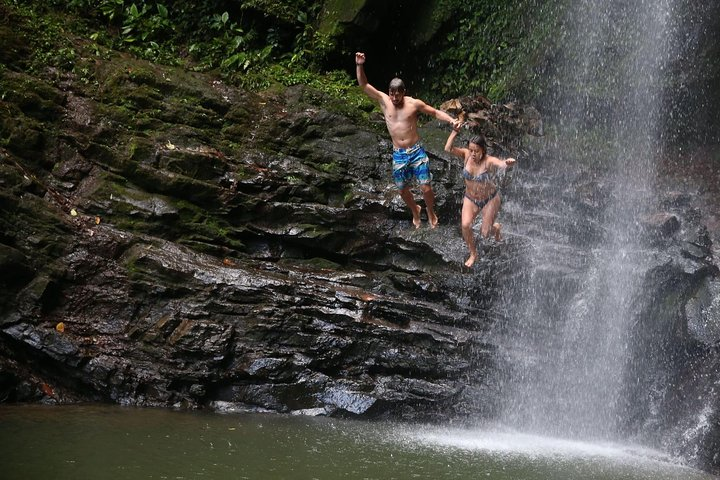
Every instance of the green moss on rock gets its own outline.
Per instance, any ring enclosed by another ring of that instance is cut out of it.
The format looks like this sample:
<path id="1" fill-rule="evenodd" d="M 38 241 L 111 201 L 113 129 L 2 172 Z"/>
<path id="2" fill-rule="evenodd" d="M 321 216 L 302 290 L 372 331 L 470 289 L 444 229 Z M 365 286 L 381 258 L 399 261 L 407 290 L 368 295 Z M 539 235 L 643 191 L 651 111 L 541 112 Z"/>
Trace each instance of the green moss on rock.
<path id="1" fill-rule="evenodd" d="M 62 107 L 65 101 L 65 95 L 54 87 L 39 79 L 28 75 L 5 72 L 0 77 L 0 89 L 4 102 L 17 106 L 24 114 L 40 121 L 51 121 L 58 120 L 64 112 Z"/>
<path id="2" fill-rule="evenodd" d="M 11 24 L 0 25 L 0 45 L 3 45 L 0 49 L 0 63 L 1 63 L 13 68 L 23 69 L 26 68 L 31 52 L 27 42 L 19 33 L 16 28 L 11 28 Z M 0 6 L 0 14 L 6 19 L 9 12 L 6 12 L 4 7 Z"/>
<path id="3" fill-rule="evenodd" d="M 318 31 L 326 35 L 334 35 L 338 33 L 342 23 L 350 23 L 355 19 L 367 2 L 366 0 L 326 0 L 323 5 L 322 11 L 319 22 Z"/>

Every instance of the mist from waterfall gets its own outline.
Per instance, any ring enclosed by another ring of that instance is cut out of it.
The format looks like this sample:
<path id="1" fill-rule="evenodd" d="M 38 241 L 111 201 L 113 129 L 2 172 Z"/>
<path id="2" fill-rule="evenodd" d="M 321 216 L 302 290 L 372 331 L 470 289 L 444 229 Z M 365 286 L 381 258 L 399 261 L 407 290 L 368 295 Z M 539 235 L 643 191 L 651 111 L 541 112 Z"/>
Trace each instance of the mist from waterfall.
<path id="1" fill-rule="evenodd" d="M 595 178 L 583 179 L 604 193 L 590 205 L 599 222 L 600 238 L 586 238 L 582 255 L 573 266 L 561 265 L 568 253 L 562 243 L 549 238 L 533 241 L 531 265 L 524 291 L 515 295 L 512 325 L 508 326 L 505 355 L 511 370 L 504 379 L 501 421 L 505 426 L 552 436 L 605 440 L 623 439 L 623 392 L 629 352 L 633 302 L 646 254 L 639 240 L 641 221 L 654 202 L 653 183 L 656 162 L 663 152 L 663 74 L 674 53 L 673 0 L 622 1 L 618 0 L 573 1 L 569 8 L 563 44 L 567 46 L 558 69 L 559 86 L 552 105 L 556 110 L 556 148 L 560 156 L 546 176 L 561 175 L 565 164 L 569 169 L 580 162 L 590 166 Z M 566 205 L 560 199 L 542 207 L 548 218 L 564 218 Z M 584 219 L 575 217 L 568 229 L 582 230 Z"/>

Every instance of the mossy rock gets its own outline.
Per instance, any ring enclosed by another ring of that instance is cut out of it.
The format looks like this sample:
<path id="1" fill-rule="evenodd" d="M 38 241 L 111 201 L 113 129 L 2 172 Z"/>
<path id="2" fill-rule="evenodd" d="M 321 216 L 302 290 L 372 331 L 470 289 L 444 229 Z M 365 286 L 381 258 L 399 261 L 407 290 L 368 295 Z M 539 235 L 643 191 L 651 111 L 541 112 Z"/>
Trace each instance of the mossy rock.
<path id="1" fill-rule="evenodd" d="M 147 110 L 149 115 L 157 117 L 163 121 L 178 124 L 189 124 L 200 128 L 207 127 L 210 122 L 215 127 L 221 124 L 220 118 L 232 107 L 231 99 L 226 97 L 204 78 L 178 68 L 148 64 L 127 56 L 119 56 L 114 61 L 99 67 L 95 73 L 102 86 L 99 94 L 105 103 L 125 106 L 137 110 Z"/>
<path id="2" fill-rule="evenodd" d="M 247 124 L 233 124 L 231 125 L 227 125 L 223 127 L 220 132 L 228 141 L 235 143 L 243 143 L 250 139 L 250 134 L 251 132 Z"/>
<path id="3" fill-rule="evenodd" d="M 168 83 L 164 74 L 164 68 L 135 58 L 129 55 L 117 54 L 110 61 L 98 63 L 94 73 L 96 77 L 103 87 L 101 91 L 104 100 L 111 100 L 115 98 L 122 98 L 112 95 L 121 91 L 130 91 L 141 86 L 145 86 L 153 89 L 166 91 L 172 87 Z"/>
<path id="4" fill-rule="evenodd" d="M 195 148 L 196 149 L 164 149 L 159 151 L 156 156 L 156 164 L 159 169 L 165 170 L 194 178 L 203 181 L 213 181 L 217 182 L 227 171 L 227 164 L 219 154 L 214 154 L 208 150 Z"/>
<path id="5" fill-rule="evenodd" d="M 193 277 L 191 273 L 170 269 L 160 264 L 154 259 L 145 255 L 145 250 L 148 246 L 139 244 L 134 246 L 125 254 L 121 260 L 122 264 L 125 268 L 129 278 L 133 281 L 133 288 L 144 288 L 148 285 L 163 285 L 163 288 L 174 287 L 174 288 L 187 289 L 187 284 L 192 283 Z"/>
<path id="6" fill-rule="evenodd" d="M 0 209 L 5 208 L 16 208 L 17 198 L 27 191 L 33 181 L 28 178 L 16 167 L 12 166 L 8 163 L 3 163 L 0 163 Z"/>
<path id="7" fill-rule="evenodd" d="M 173 172 L 165 170 L 161 170 L 145 165 L 139 165 L 133 174 L 133 181 L 149 191 L 160 193 L 174 197 L 187 199 L 192 202 L 203 205 L 207 207 L 219 206 L 221 197 L 223 192 L 222 188 L 216 184 L 197 180 L 193 178 Z"/>
<path id="8" fill-rule="evenodd" d="M 225 115 L 225 121 L 234 124 L 250 124 L 257 115 L 257 112 L 250 109 L 247 104 L 242 104 L 234 105 L 229 109 Z"/>
<path id="9" fill-rule="evenodd" d="M 180 124 L 199 129 L 220 129 L 223 125 L 223 118 L 215 111 L 188 102 L 184 103 L 174 98 L 169 101 L 165 101 L 163 108 L 158 111 L 156 117 L 166 123 L 175 124 Z"/>
<path id="10" fill-rule="evenodd" d="M 318 30 L 320 33 L 333 36 L 343 32 L 342 25 L 351 23 L 355 20 L 367 3 L 367 0 L 325 0 L 323 7 L 322 14 L 319 21 Z"/>
<path id="11" fill-rule="evenodd" d="M 6 198 L 0 199 L 0 207 L 4 210 L 1 224 L 5 233 L 4 238 L 4 243 L 22 252 L 29 259 L 30 265 L 36 268 L 41 268 L 64 253 L 71 239 L 72 231 L 66 219 L 62 218 L 63 213 L 45 200 L 33 195 L 25 195 L 18 199 Z"/>
<path id="12" fill-rule="evenodd" d="M 122 99 L 123 104 L 129 105 L 139 110 L 157 109 L 157 111 L 161 111 L 165 108 L 164 101 L 164 96 L 157 88 L 146 85 L 139 85 L 135 87 L 128 89 Z"/>
<path id="13" fill-rule="evenodd" d="M 64 112 L 65 95 L 54 87 L 41 80 L 27 75 L 5 72 L 0 78 L 0 92 L 5 103 L 15 105 L 26 115 L 40 121 L 54 121 L 60 119 Z"/>
<path id="14" fill-rule="evenodd" d="M 100 102 L 96 104 L 96 112 L 98 117 L 106 119 L 108 123 L 120 125 L 130 125 L 134 123 L 137 113 L 134 109 L 130 109 L 127 105 L 114 105 Z"/>
<path id="15" fill-rule="evenodd" d="M 98 206 L 113 215 L 136 215 L 143 218 L 152 218 L 170 220 L 177 219 L 179 215 L 179 210 L 174 204 L 174 199 L 160 195 L 145 192 L 124 183 L 123 177 L 114 177 L 102 181 L 100 185 L 88 199 Z M 104 212 L 96 212 L 99 214 Z"/>
<path id="16" fill-rule="evenodd" d="M 89 210 L 117 228 L 123 230 L 147 234 L 186 245 L 196 250 L 208 253 L 221 254 L 243 249 L 245 246 L 240 237 L 246 233 L 244 227 L 234 227 L 218 216 L 188 201 L 161 194 L 144 191 L 137 186 L 125 183 L 122 177 L 113 176 L 106 179 L 88 200 Z"/>
<path id="17" fill-rule="evenodd" d="M 131 178 L 137 167 L 137 163 L 136 156 L 144 157 L 148 150 L 152 148 L 152 143 L 144 139 L 134 138 L 130 143 L 126 145 L 120 142 L 116 144 L 109 145 L 102 143 L 91 142 L 81 152 L 86 158 L 91 159 L 96 164 L 102 166 L 111 172 L 124 175 Z"/>
<path id="18" fill-rule="evenodd" d="M 16 29 L 10 27 L 11 23 L 4 25 L 0 25 L 0 45 L 3 45 L 0 49 L 0 63 L 7 65 L 9 67 L 21 70 L 26 68 L 32 52 L 27 41 L 19 35 Z M 4 7 L 0 6 L 0 16 L 7 18 L 7 12 L 4 11 Z"/>
<path id="19" fill-rule="evenodd" d="M 46 135 L 42 123 L 37 120 L 22 114 L 17 107 L 13 105 L 6 110 L 6 114 L 0 115 L 0 144 L 19 157 L 32 158 L 36 159 L 40 157 L 46 145 Z"/>

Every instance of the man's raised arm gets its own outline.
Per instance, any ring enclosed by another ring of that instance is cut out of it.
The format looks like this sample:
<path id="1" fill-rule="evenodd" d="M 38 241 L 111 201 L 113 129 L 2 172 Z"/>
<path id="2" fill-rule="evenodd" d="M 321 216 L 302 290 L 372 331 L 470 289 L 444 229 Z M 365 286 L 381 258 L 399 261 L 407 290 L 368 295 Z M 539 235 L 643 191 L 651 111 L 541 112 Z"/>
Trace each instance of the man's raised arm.
<path id="1" fill-rule="evenodd" d="M 355 55 L 356 69 L 356 74 L 358 83 L 365 94 L 371 98 L 377 100 L 381 100 L 382 96 L 381 92 L 376 89 L 368 82 L 364 69 L 364 64 L 366 59 L 365 54 L 361 52 L 357 52 Z"/>

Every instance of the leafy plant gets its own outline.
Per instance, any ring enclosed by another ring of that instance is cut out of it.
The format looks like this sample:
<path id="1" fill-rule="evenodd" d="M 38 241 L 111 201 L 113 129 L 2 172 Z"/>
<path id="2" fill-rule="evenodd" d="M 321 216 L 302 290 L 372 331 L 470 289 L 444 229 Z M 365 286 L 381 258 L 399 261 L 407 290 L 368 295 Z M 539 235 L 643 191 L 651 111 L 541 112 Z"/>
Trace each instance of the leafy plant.
<path id="1" fill-rule="evenodd" d="M 124 0 L 102 0 L 99 5 L 98 9 L 105 18 L 112 22 L 121 17 L 125 9 Z M 87 0 L 81 0 L 82 3 L 86 3 Z"/>
<path id="2" fill-rule="evenodd" d="M 302 26 L 302 30 L 296 36 L 294 40 L 294 48 L 291 54 L 289 54 L 289 61 L 291 65 L 300 65 L 304 66 L 313 65 L 318 65 L 327 54 L 336 46 L 329 35 L 318 31 L 313 24 L 313 19 L 317 14 L 317 9 L 321 4 L 314 4 L 310 12 L 304 11 L 298 12 L 297 21 Z"/>

